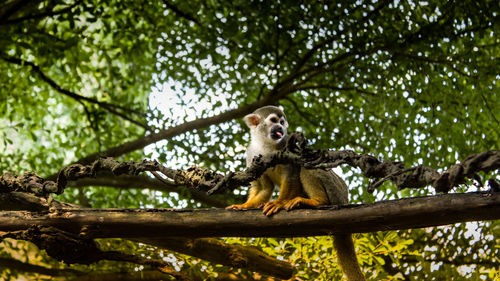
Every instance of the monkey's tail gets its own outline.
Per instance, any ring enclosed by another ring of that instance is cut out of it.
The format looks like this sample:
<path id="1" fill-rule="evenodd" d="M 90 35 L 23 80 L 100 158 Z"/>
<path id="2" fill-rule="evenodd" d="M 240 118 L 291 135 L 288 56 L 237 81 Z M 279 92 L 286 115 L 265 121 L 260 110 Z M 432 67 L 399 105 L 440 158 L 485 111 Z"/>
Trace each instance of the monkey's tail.
<path id="1" fill-rule="evenodd" d="M 334 241 L 334 246 L 337 252 L 338 259 L 341 267 L 344 273 L 348 278 L 349 281 L 364 281 L 365 279 L 363 274 L 358 263 L 351 234 L 345 234 L 341 235 L 336 235 L 333 237 Z"/>

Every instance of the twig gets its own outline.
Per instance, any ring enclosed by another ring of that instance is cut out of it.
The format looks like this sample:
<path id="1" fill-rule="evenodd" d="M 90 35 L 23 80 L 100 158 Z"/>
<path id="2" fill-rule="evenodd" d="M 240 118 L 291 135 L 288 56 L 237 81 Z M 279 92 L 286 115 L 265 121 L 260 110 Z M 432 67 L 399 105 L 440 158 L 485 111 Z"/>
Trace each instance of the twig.
<path id="1" fill-rule="evenodd" d="M 408 168 L 397 171 L 389 175 L 388 175 L 374 183 L 369 186 L 368 186 L 367 190 L 369 193 L 373 193 L 375 189 L 379 187 L 382 183 L 386 181 L 392 177 L 397 176 L 399 175 L 407 172 L 416 170 L 416 169 L 421 166 L 417 166 L 409 168 Z"/>

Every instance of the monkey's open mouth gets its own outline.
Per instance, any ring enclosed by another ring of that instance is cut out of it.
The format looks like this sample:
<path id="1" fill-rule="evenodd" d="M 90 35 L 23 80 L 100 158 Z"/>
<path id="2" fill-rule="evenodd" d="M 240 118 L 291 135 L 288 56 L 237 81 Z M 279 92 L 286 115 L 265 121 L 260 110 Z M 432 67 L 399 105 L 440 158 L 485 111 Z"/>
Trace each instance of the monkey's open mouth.
<path id="1" fill-rule="evenodd" d="M 274 126 L 271 130 L 271 134 L 270 134 L 272 139 L 277 140 L 281 139 L 284 135 L 284 131 L 281 126 Z"/>

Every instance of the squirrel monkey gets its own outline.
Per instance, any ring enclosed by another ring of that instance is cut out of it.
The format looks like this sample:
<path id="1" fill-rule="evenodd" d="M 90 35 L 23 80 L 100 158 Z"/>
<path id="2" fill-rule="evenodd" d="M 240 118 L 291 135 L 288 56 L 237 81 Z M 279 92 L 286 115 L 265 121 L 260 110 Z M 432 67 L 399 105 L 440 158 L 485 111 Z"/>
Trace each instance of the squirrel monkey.
<path id="1" fill-rule="evenodd" d="M 263 208 L 263 213 L 268 216 L 275 214 L 281 209 L 291 210 L 300 206 L 309 206 L 314 207 L 324 205 L 339 205 L 348 203 L 348 191 L 345 182 L 331 170 L 313 169 L 308 169 L 295 165 L 281 164 L 270 168 L 259 178 L 251 183 L 248 199 L 245 203 L 226 207 L 231 209 Z M 265 106 L 244 117 L 245 122 L 251 131 L 251 141 L 247 148 L 247 167 L 251 165 L 253 158 L 259 155 L 265 155 L 282 150 L 286 144 L 288 124 L 284 112 L 276 106 Z M 358 263 L 351 235 L 334 235 L 334 246 L 337 252 L 340 265 L 350 281 L 365 280 Z M 280 186 L 279 198 L 269 202 L 275 186 Z"/>

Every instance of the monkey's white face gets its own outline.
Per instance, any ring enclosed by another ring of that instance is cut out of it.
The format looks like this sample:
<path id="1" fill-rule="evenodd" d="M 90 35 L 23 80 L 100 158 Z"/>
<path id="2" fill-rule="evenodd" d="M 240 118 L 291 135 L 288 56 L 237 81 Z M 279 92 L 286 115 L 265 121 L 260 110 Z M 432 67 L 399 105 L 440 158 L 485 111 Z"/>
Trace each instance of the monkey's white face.
<path id="1" fill-rule="evenodd" d="M 264 126 L 263 126 L 266 131 L 266 137 L 267 137 L 275 142 L 279 142 L 286 136 L 287 132 L 288 124 L 285 118 L 283 117 L 279 117 L 276 113 L 275 115 L 274 113 L 267 116 L 263 123 Z"/>
<path id="2" fill-rule="evenodd" d="M 258 155 L 264 155 L 275 152 L 283 146 L 286 140 L 288 124 L 286 118 L 281 110 L 272 108 L 269 110 L 274 112 L 265 112 L 257 110 L 256 113 L 249 114 L 244 117 L 244 121 L 250 129 L 251 136 L 251 140 L 247 148 L 247 166 L 249 166 L 253 158 Z"/>

